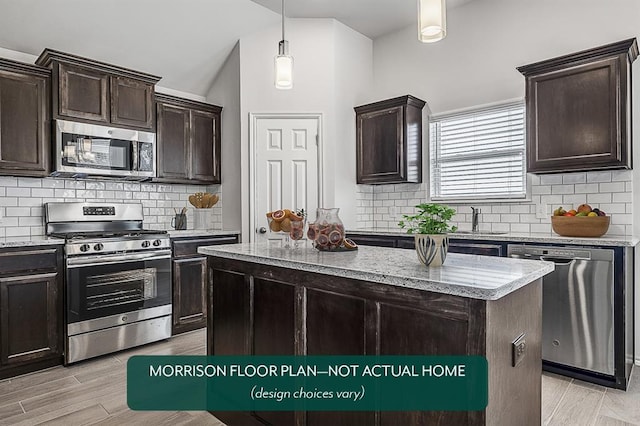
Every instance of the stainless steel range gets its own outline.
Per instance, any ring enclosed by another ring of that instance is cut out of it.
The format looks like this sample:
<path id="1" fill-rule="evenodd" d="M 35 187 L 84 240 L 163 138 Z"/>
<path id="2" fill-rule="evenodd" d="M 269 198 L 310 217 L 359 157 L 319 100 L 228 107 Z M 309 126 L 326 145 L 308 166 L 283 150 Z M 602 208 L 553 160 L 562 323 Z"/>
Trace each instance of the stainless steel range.
<path id="1" fill-rule="evenodd" d="M 66 364 L 171 337 L 172 292 L 170 240 L 165 231 L 144 230 L 142 205 L 134 203 L 122 204 L 87 203 L 46 203 L 45 208 L 46 235 L 65 238 L 66 291 L 66 343 L 65 360 Z"/>

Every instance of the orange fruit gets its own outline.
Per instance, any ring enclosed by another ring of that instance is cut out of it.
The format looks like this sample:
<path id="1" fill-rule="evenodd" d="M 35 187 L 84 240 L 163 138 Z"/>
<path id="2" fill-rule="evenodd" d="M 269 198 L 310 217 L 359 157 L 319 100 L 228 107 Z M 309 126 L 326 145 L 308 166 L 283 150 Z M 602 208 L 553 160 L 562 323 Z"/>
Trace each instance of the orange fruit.
<path id="1" fill-rule="evenodd" d="M 273 212 L 268 212 L 267 214 L 266 212 L 266 217 L 268 218 L 272 218 Z"/>
<path id="2" fill-rule="evenodd" d="M 288 218 L 284 218 L 280 223 L 280 227 L 282 231 L 286 232 L 290 232 L 291 230 L 291 220 Z"/>
<path id="3" fill-rule="evenodd" d="M 357 244 L 352 240 L 348 238 L 343 239 L 343 243 L 344 247 L 351 250 L 356 249 L 357 249 Z"/>
<path id="4" fill-rule="evenodd" d="M 582 204 L 578 206 L 577 211 L 579 213 L 583 212 L 588 213 L 592 211 L 592 209 L 590 205 L 586 204 Z"/>
<path id="5" fill-rule="evenodd" d="M 289 216 L 289 217 L 291 220 L 296 222 L 304 220 L 303 219 L 303 217 L 298 215 L 297 214 L 292 212 Z"/>
<path id="6" fill-rule="evenodd" d="M 284 217 L 290 217 L 292 213 L 292 211 L 288 209 L 284 209 L 285 214 L 286 216 Z"/>
<path id="7" fill-rule="evenodd" d="M 276 222 L 280 222 L 287 217 L 287 215 L 285 211 L 280 209 L 281 210 L 277 210 L 272 213 L 272 217 Z"/>
<path id="8" fill-rule="evenodd" d="M 269 228 L 274 232 L 279 232 L 282 230 L 281 227 L 281 223 L 277 221 L 273 220 L 269 222 Z"/>

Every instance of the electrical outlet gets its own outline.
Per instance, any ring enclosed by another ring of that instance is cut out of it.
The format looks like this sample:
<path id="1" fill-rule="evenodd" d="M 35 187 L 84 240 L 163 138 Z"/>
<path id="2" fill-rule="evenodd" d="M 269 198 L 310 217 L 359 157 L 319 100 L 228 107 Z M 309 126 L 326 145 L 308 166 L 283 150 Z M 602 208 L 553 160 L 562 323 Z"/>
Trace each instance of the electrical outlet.
<path id="1" fill-rule="evenodd" d="M 513 341 L 511 345 L 512 353 L 512 366 L 515 367 L 522 362 L 525 356 L 526 350 L 526 345 L 525 334 L 523 333 L 517 338 Z"/>
<path id="2" fill-rule="evenodd" d="M 536 204 L 536 218 L 539 219 L 545 219 L 549 216 L 548 209 L 548 205 L 545 203 L 539 203 L 541 204 Z"/>

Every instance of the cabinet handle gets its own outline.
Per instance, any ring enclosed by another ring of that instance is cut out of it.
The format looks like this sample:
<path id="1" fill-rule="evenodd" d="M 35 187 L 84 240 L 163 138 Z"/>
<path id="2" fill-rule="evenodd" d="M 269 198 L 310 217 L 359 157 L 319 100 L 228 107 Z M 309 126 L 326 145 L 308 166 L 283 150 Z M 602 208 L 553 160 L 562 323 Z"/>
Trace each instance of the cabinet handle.
<path id="1" fill-rule="evenodd" d="M 265 227 L 260 227 L 258 230 L 259 233 L 261 234 L 265 234 L 267 231 Z"/>

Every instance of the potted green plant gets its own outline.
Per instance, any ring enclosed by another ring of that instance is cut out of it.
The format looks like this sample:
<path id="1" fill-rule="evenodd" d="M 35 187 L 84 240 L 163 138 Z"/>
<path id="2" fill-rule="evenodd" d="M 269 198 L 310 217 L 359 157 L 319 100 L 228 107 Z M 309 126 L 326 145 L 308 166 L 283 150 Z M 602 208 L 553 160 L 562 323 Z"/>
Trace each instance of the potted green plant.
<path id="1" fill-rule="evenodd" d="M 416 206 L 417 214 L 411 215 L 402 215 L 403 219 L 398 224 L 401 228 L 406 229 L 408 234 L 414 234 L 415 238 L 415 247 L 420 261 L 427 266 L 440 266 L 445 261 L 448 248 L 448 233 L 455 232 L 457 227 L 449 224 L 450 219 L 456 214 L 456 211 L 448 206 L 440 204 L 423 203 Z"/>

